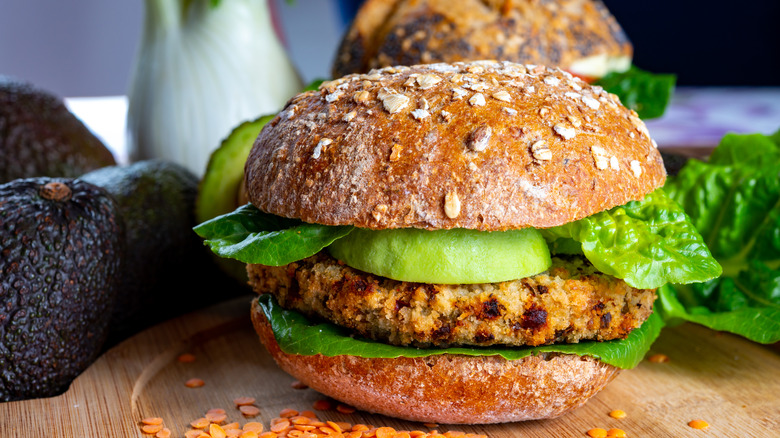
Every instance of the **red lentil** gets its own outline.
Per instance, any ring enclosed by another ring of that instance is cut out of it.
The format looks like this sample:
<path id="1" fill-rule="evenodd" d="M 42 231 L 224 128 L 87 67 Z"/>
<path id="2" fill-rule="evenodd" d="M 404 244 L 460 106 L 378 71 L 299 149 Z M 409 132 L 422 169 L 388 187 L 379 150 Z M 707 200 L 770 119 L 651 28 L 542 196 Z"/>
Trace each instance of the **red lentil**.
<path id="1" fill-rule="evenodd" d="M 602 428 L 594 428 L 587 431 L 587 435 L 591 437 L 592 438 L 606 438 L 607 436 L 607 430 L 606 430 Z"/>
<path id="2" fill-rule="evenodd" d="M 184 353 L 180 355 L 179 355 L 177 359 L 180 363 L 190 363 L 195 362 L 196 358 L 193 354 L 189 353 Z"/>
<path id="3" fill-rule="evenodd" d="M 189 387 L 190 388 L 196 388 L 201 387 L 205 385 L 205 382 L 201 379 L 197 378 L 194 378 L 190 379 L 185 382 L 185 386 Z"/>
<path id="4" fill-rule="evenodd" d="M 666 363 L 670 361 L 670 359 L 667 355 L 659 353 L 658 354 L 654 354 L 648 357 L 648 361 L 652 362 L 653 363 Z"/>
<path id="5" fill-rule="evenodd" d="M 611 417 L 617 419 L 621 419 L 626 417 L 628 415 L 622 410 L 614 410 L 609 413 L 610 418 Z"/>
<path id="6" fill-rule="evenodd" d="M 709 427 L 709 425 L 706 421 L 702 420 L 693 420 L 688 423 L 688 427 L 689 426 L 695 429 L 705 429 Z"/>

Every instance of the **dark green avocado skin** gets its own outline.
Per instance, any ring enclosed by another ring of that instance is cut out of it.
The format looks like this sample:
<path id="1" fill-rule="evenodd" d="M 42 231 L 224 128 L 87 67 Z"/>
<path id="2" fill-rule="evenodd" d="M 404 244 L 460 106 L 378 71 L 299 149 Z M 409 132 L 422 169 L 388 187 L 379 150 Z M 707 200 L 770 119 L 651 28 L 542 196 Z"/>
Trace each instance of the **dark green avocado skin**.
<path id="1" fill-rule="evenodd" d="M 114 157 L 101 141 L 76 117 L 67 108 L 59 97 L 47 91 L 22 81 L 0 75 L 0 184 L 16 179 L 42 176 L 75 178 L 88 171 L 116 163 Z"/>
<path id="2" fill-rule="evenodd" d="M 105 339 L 124 257 L 123 226 L 113 199 L 100 188 L 82 181 L 60 178 L 34 178 L 16 180 L 0 186 L 0 401 L 17 400 L 51 396 L 61 393 L 97 356 Z M 41 197 L 40 188 L 51 181 L 62 182 L 70 188 L 72 196 L 65 200 L 52 200 Z"/>
<path id="3" fill-rule="evenodd" d="M 228 278 L 218 269 L 209 252 L 192 229 L 196 224 L 194 211 L 199 179 L 183 166 L 162 160 L 147 160 L 124 166 L 108 166 L 83 175 L 80 179 L 104 188 L 115 198 L 125 224 L 128 253 L 126 268 L 111 325 L 109 346 L 151 325 L 217 301 L 234 296 L 229 285 L 236 283 Z M 219 292 L 212 287 L 216 281 L 220 282 Z"/>

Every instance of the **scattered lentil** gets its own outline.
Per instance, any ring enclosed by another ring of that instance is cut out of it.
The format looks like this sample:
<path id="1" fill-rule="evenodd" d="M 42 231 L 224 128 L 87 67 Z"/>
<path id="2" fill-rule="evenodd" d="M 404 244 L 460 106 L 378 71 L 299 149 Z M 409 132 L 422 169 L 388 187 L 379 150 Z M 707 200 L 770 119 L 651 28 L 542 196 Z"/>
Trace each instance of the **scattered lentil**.
<path id="1" fill-rule="evenodd" d="M 163 428 L 162 424 L 156 424 L 154 425 L 150 424 L 146 424 L 141 427 L 141 429 L 143 433 L 152 435 L 157 433 L 158 432 L 163 429 Z"/>
<path id="2" fill-rule="evenodd" d="M 330 401 L 323 399 L 315 401 L 312 405 L 313 409 L 320 411 L 330 410 L 332 407 Z"/>
<path id="3" fill-rule="evenodd" d="M 155 434 L 155 437 L 158 438 L 169 438 L 171 435 L 171 430 L 168 428 L 163 428 Z"/>
<path id="4" fill-rule="evenodd" d="M 260 409 L 255 406 L 247 405 L 241 405 L 239 408 L 240 412 L 246 417 L 254 417 L 260 414 Z"/>
<path id="5" fill-rule="evenodd" d="M 607 431 L 607 437 L 626 438 L 626 432 L 621 429 L 616 428 L 612 428 Z"/>
<path id="6" fill-rule="evenodd" d="M 606 438 L 607 436 L 607 430 L 606 430 L 602 428 L 593 428 L 587 431 L 587 435 L 591 437 L 592 438 Z"/>
<path id="7" fill-rule="evenodd" d="M 140 422 L 145 425 L 159 425 L 163 423 L 163 419 L 159 417 L 147 417 L 149 418 L 145 418 Z"/>
<path id="8" fill-rule="evenodd" d="M 222 423 L 227 419 L 227 415 L 224 413 L 208 413 L 206 414 L 206 418 L 210 423 L 214 423 L 217 424 Z"/>
<path id="9" fill-rule="evenodd" d="M 179 355 L 177 359 L 179 363 L 190 363 L 195 362 L 196 358 L 193 354 L 189 353 L 184 353 L 180 355 Z"/>
<path id="10" fill-rule="evenodd" d="M 353 407 L 345 404 L 339 404 L 337 405 L 336 410 L 341 413 L 346 414 L 351 414 L 355 412 L 357 410 Z"/>
<path id="11" fill-rule="evenodd" d="M 611 417 L 617 419 L 621 419 L 626 417 L 627 415 L 625 411 L 621 410 L 614 410 L 609 413 L 610 418 Z"/>
<path id="12" fill-rule="evenodd" d="M 205 382 L 201 379 L 197 378 L 194 378 L 190 379 L 185 382 L 185 386 L 189 387 L 190 388 L 197 388 L 201 387 L 205 385 Z"/>
<path id="13" fill-rule="evenodd" d="M 191 421 L 190 426 L 196 429 L 203 429 L 209 426 L 209 420 L 204 417 Z"/>
<path id="14" fill-rule="evenodd" d="M 291 387 L 294 389 L 302 390 L 304 389 L 308 389 L 308 385 L 296 380 L 291 383 Z"/>
<path id="15" fill-rule="evenodd" d="M 670 361 L 669 357 L 664 354 L 658 353 L 652 355 L 648 357 L 648 361 L 654 363 L 666 363 Z"/>
<path id="16" fill-rule="evenodd" d="M 705 429 L 709 427 L 709 425 L 706 421 L 702 420 L 693 420 L 688 423 L 689 428 L 690 427 L 696 429 Z"/>
<path id="17" fill-rule="evenodd" d="M 233 401 L 236 406 L 253 405 L 256 401 L 256 399 L 251 397 L 239 397 L 233 400 Z"/>

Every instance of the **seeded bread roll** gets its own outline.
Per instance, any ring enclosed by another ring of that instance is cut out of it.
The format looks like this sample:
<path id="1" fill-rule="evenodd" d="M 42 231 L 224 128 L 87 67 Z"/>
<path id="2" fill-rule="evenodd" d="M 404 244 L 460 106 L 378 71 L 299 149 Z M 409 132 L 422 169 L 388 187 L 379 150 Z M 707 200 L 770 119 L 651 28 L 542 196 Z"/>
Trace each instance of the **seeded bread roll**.
<path id="1" fill-rule="evenodd" d="M 336 55 L 333 70 L 334 78 L 351 73 L 363 73 L 372 68 L 391 66 L 492 59 L 557 66 L 583 76 L 599 77 L 611 70 L 626 70 L 631 64 L 632 46 L 614 18 L 600 0 L 368 0 L 359 10 Z"/>
<path id="2" fill-rule="evenodd" d="M 363 410 L 413 421 L 448 424 L 463 423 L 486 424 L 556 417 L 578 407 L 609 383 L 619 373 L 619 369 L 589 357 L 561 354 L 545 354 L 512 361 L 497 357 L 480 357 L 457 355 L 438 355 L 421 358 L 372 359 L 353 356 L 302 356 L 287 354 L 281 351 L 262 310 L 255 299 L 252 308 L 252 321 L 261 341 L 282 369 L 315 390 Z"/>
<path id="3" fill-rule="evenodd" d="M 639 198 L 663 185 L 666 175 L 661 157 L 643 122 L 630 110 L 621 105 L 618 98 L 561 70 L 506 62 L 475 62 L 386 68 L 363 75 L 351 75 L 322 85 L 319 90 L 297 95 L 260 134 L 248 158 L 245 169 L 249 201 L 267 213 L 328 225 L 350 225 L 373 229 L 401 228 L 502 230 L 528 227 L 545 228 L 567 223 Z"/>

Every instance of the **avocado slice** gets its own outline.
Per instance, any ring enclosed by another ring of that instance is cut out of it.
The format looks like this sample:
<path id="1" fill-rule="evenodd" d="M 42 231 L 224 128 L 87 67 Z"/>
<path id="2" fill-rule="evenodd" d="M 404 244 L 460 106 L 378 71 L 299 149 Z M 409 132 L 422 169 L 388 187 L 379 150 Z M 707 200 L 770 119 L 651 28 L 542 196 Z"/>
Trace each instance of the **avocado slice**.
<path id="1" fill-rule="evenodd" d="M 500 282 L 527 277 L 545 271 L 551 264 L 550 254 L 546 241 L 538 230 L 531 228 L 489 232 L 468 229 L 426 230 L 409 228 L 400 229 L 372 230 L 356 228 L 346 236 L 333 242 L 328 248 L 331 255 L 351 267 L 367 272 L 402 281 L 444 284 L 467 284 Z"/>
<path id="2" fill-rule="evenodd" d="M 84 181 L 61 178 L 16 179 L 0 186 L 0 300 L 0 402 L 51 396 L 61 393 L 97 357 L 106 338 L 109 320 L 120 285 L 120 275 L 124 268 L 125 246 L 121 216 L 114 200 L 102 189 Z"/>
<path id="3" fill-rule="evenodd" d="M 16 179 L 43 176 L 75 178 L 86 172 L 102 167 L 116 164 L 114 157 L 101 141 L 76 117 L 67 108 L 59 97 L 47 91 L 16 79 L 0 76 L 0 157 L 0 184 Z"/>
<path id="4" fill-rule="evenodd" d="M 197 196 L 195 214 L 198 224 L 231 211 L 246 203 L 243 188 L 244 166 L 255 140 L 262 129 L 276 115 L 265 115 L 254 120 L 245 122 L 234 128 L 231 132 L 223 141 L 219 148 L 212 153 L 204 176 L 200 183 Z M 243 284 L 247 282 L 245 264 L 232 260 L 220 258 L 215 258 L 218 264 L 230 275 L 235 278 Z"/>

